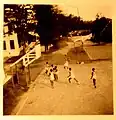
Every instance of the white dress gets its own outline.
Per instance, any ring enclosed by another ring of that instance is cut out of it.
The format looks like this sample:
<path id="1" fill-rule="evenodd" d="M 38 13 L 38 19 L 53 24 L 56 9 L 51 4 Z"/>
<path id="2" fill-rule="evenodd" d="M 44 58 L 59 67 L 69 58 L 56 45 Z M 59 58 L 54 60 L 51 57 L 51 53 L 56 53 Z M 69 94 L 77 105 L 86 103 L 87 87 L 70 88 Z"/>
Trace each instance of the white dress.
<path id="1" fill-rule="evenodd" d="M 66 61 L 64 65 L 66 67 L 68 67 L 68 61 Z"/>
<path id="2" fill-rule="evenodd" d="M 52 71 L 50 74 L 50 80 L 53 81 L 54 79 L 54 75 Z"/>

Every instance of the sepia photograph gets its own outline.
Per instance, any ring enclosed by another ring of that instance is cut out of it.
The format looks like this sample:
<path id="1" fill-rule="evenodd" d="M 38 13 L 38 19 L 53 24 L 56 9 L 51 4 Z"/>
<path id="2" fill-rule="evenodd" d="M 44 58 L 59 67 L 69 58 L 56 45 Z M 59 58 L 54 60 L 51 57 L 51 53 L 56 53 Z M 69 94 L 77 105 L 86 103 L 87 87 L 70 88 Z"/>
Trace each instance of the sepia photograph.
<path id="1" fill-rule="evenodd" d="M 105 6 L 98 4 L 83 6 L 83 4 L 78 2 L 71 1 L 64 4 L 4 4 L 3 7 L 3 53 L 3 68 L 2 72 L 4 77 L 3 86 L 3 115 L 72 115 L 114 115 L 113 94 L 113 76 L 112 53 L 112 11 L 110 5 Z"/>

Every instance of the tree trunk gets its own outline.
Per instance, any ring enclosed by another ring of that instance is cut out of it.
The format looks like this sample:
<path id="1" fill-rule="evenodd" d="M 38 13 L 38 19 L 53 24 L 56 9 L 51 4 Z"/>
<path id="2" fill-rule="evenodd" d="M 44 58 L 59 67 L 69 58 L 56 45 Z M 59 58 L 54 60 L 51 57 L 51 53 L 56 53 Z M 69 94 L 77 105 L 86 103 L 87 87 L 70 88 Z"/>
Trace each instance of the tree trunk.
<path id="1" fill-rule="evenodd" d="M 47 50 L 48 52 L 48 45 L 46 45 Z"/>
<path id="2" fill-rule="evenodd" d="M 48 50 L 48 45 L 45 45 L 45 52 L 49 51 Z"/>
<path id="3" fill-rule="evenodd" d="M 46 48 L 46 44 L 45 46 L 45 54 L 47 50 Z"/>

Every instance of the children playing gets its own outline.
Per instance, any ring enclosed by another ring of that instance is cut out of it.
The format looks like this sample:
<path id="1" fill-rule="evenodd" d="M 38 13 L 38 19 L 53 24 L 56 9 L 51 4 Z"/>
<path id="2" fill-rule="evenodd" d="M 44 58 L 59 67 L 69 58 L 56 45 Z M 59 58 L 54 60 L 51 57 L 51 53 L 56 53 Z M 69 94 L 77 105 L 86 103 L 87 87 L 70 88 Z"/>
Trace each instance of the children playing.
<path id="1" fill-rule="evenodd" d="M 52 64 L 50 65 L 49 66 L 48 62 L 46 62 L 45 70 L 45 74 L 49 75 L 50 83 L 51 83 L 51 87 L 54 88 L 54 81 L 57 81 L 58 79 L 58 74 L 59 72 L 57 66 Z M 76 79 L 74 74 L 71 67 L 70 69 L 68 66 L 68 61 L 67 59 L 64 65 L 64 69 L 67 69 L 68 71 L 68 77 L 67 78 L 69 83 L 71 83 L 71 81 L 72 79 L 76 81 L 77 84 L 79 84 L 78 80 Z M 91 80 L 92 78 L 94 88 L 96 88 L 96 73 L 95 68 L 92 68 L 91 76 Z"/>
<path id="2" fill-rule="evenodd" d="M 79 84 L 77 79 L 75 77 L 73 73 L 71 68 L 69 68 L 69 72 L 68 79 L 69 83 L 71 83 L 71 79 L 73 79 Z"/>
<path id="3" fill-rule="evenodd" d="M 91 79 L 93 80 L 93 84 L 96 89 L 96 77 L 95 68 L 92 68 Z"/>

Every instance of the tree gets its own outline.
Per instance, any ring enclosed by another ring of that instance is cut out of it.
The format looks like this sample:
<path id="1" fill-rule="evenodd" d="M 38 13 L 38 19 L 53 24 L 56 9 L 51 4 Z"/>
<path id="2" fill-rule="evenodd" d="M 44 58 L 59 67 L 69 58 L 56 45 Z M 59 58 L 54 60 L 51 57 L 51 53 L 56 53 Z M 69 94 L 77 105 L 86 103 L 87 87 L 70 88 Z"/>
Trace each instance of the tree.
<path id="1" fill-rule="evenodd" d="M 100 45 L 100 41 L 105 42 L 111 42 L 112 40 L 112 20 L 108 18 L 104 17 L 100 17 L 97 13 L 96 18 L 97 19 L 93 22 L 92 29 L 91 30 L 94 37 L 93 40 L 94 42 L 98 42 Z"/>
<path id="2" fill-rule="evenodd" d="M 36 18 L 38 21 L 37 28 L 36 30 L 40 36 L 40 43 L 44 45 L 45 45 L 45 51 L 49 50 L 48 49 L 48 45 L 51 44 L 53 44 L 55 46 L 57 42 L 57 39 L 59 39 L 60 35 L 66 34 L 67 25 L 66 22 L 66 18 L 64 14 L 63 16 L 61 9 L 60 11 L 56 5 L 55 6 L 51 5 L 34 5 L 34 7 L 36 14 Z"/>
<path id="3" fill-rule="evenodd" d="M 34 30 L 36 25 L 36 22 L 34 16 L 34 12 L 32 11 L 33 7 L 33 5 L 12 4 L 4 4 L 4 22 L 7 22 L 8 24 L 9 30 L 9 34 L 12 34 L 12 31 L 16 32 L 18 37 L 19 45 L 21 45 L 21 42 L 26 42 L 27 39 L 30 42 L 28 38 L 29 38 L 30 34 L 29 36 L 28 32 Z M 33 20 L 34 22 L 31 21 Z"/>
<path id="4" fill-rule="evenodd" d="M 53 34 L 53 13 L 52 15 L 53 11 L 52 13 L 53 6 L 51 5 L 34 5 L 34 10 L 36 11 L 36 15 L 35 15 L 38 22 L 37 24 L 37 28 L 36 30 L 40 36 L 40 43 L 44 45 L 45 45 L 45 51 L 49 50 L 48 49 L 48 45 L 52 42 L 53 36 L 52 32 Z"/>

